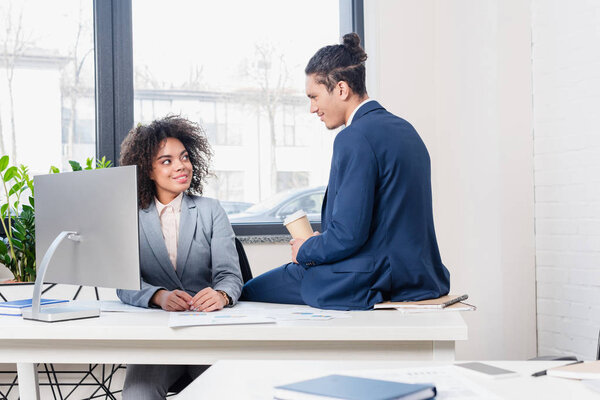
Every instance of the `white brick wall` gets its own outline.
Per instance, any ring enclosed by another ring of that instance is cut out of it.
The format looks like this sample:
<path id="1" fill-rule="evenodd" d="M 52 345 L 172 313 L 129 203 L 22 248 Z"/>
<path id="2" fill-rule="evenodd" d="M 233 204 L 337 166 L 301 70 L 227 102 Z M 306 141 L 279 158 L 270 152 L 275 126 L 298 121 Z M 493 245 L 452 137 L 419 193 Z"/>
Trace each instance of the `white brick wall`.
<path id="1" fill-rule="evenodd" d="M 532 0 L 532 75 L 533 81 L 536 243 L 537 284 L 538 354 L 573 354 L 586 359 L 594 359 L 600 326 L 600 2 L 588 0 Z"/>

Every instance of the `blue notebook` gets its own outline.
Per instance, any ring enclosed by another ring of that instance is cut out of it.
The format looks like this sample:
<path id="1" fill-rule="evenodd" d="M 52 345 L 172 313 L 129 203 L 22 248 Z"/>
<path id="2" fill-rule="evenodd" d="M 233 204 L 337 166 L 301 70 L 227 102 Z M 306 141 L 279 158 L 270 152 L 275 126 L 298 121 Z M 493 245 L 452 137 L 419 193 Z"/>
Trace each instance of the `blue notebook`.
<path id="1" fill-rule="evenodd" d="M 4 302 L 0 302 L 0 315 L 8 315 L 21 316 L 23 309 L 31 307 L 32 299 L 23 299 L 19 300 Z M 68 300 L 46 299 L 41 298 L 40 302 L 41 306 L 44 306 L 52 304 L 63 303 L 68 302 Z"/>
<path id="2" fill-rule="evenodd" d="M 421 400 L 434 398 L 437 392 L 435 386 L 428 384 L 410 384 L 380 380 L 338 375 L 327 376 L 275 387 L 274 399 L 283 400 L 337 399 L 356 400 L 392 400 L 396 399 L 409 400 Z"/>

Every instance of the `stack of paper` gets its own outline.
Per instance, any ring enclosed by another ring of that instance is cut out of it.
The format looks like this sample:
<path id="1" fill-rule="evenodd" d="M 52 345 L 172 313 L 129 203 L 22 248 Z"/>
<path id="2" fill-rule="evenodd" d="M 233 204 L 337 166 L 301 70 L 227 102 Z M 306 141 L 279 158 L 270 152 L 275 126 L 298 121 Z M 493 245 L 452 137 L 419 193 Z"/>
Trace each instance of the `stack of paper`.
<path id="1" fill-rule="evenodd" d="M 465 295 L 448 295 L 433 299 L 408 302 L 410 301 L 392 302 L 390 301 L 374 305 L 374 309 L 395 309 L 403 312 L 412 313 L 444 310 L 461 311 L 468 311 L 475 310 L 475 306 L 464 303 L 460 303 L 468 298 L 468 295 L 464 294 Z"/>
<path id="2" fill-rule="evenodd" d="M 32 299 L 25 299 L 19 300 L 11 301 L 0 303 L 0 315 L 6 315 L 21 316 L 23 309 L 30 308 L 32 307 Z M 68 302 L 68 300 L 46 299 L 41 298 L 40 303 L 40 307 L 44 308 L 49 305 Z"/>
<path id="3" fill-rule="evenodd" d="M 590 362 L 578 363 L 550 369 L 547 370 L 547 375 L 557 377 L 582 380 L 600 380 L 600 361 L 592 361 Z"/>

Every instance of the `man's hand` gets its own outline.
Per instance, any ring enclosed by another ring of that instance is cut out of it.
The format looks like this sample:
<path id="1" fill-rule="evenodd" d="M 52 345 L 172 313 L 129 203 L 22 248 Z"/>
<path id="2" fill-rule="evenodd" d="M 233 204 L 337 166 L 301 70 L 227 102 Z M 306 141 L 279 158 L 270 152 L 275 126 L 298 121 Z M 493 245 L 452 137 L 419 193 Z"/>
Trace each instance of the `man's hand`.
<path id="1" fill-rule="evenodd" d="M 156 305 L 167 311 L 185 311 L 189 310 L 189 302 L 193 297 L 186 292 L 181 290 L 166 291 L 168 290 L 161 289 L 154 294 L 151 299 L 151 303 Z"/>
<path id="2" fill-rule="evenodd" d="M 297 259 L 296 260 L 299 249 L 306 240 L 304 239 L 293 239 L 289 242 L 291 246 L 291 253 L 292 262 L 298 264 Z M 317 231 L 315 231 L 312 235 L 312 236 L 316 236 L 321 234 Z"/>
<path id="3" fill-rule="evenodd" d="M 206 287 L 197 293 L 189 302 L 190 309 L 196 311 L 208 312 L 220 310 L 225 307 L 227 302 L 224 296 L 210 287 Z"/>

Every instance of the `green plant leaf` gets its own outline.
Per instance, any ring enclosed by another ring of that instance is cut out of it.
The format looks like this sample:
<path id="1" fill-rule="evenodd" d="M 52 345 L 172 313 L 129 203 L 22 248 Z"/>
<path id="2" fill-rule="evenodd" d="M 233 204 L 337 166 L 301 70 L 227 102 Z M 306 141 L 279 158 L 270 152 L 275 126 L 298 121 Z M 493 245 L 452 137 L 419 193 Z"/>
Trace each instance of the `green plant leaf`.
<path id="1" fill-rule="evenodd" d="M 9 157 L 8 155 L 4 155 L 4 156 L 0 158 L 0 172 L 4 171 L 7 167 L 9 162 Z"/>
<path id="2" fill-rule="evenodd" d="M 91 170 L 93 169 L 92 164 L 93 166 L 93 158 L 87 158 L 86 161 L 86 166 L 85 170 Z"/>
<path id="3" fill-rule="evenodd" d="M 70 164 L 73 171 L 82 171 L 82 168 L 80 163 L 76 161 L 70 160 L 69 159 L 69 164 Z"/>
<path id="4" fill-rule="evenodd" d="M 103 156 L 101 159 L 97 160 L 96 165 L 96 169 L 100 169 L 109 168 L 112 166 L 112 162 L 110 160 L 106 160 L 106 156 Z"/>
<path id="5" fill-rule="evenodd" d="M 25 205 L 22 206 L 24 211 L 28 211 L 32 213 L 33 213 L 34 209 L 31 206 L 23 204 Z"/>
<path id="6" fill-rule="evenodd" d="M 32 207 L 35 207 L 34 201 L 34 197 L 30 196 L 29 197 L 29 202 Z"/>
<path id="7" fill-rule="evenodd" d="M 0 258 L 2 258 L 8 253 L 8 249 L 4 241 L 0 241 Z"/>
<path id="8" fill-rule="evenodd" d="M 56 173 L 60 173 L 60 171 L 57 167 L 53 166 L 51 166 L 49 172 L 54 174 Z"/>
<path id="9" fill-rule="evenodd" d="M 4 182 L 7 182 L 14 178 L 18 171 L 17 167 L 13 166 L 11 167 L 9 167 L 6 171 L 3 178 Z"/>
<path id="10" fill-rule="evenodd" d="M 16 193 L 22 191 L 22 189 L 25 184 L 24 180 L 19 182 L 15 183 L 11 188 L 9 192 L 9 196 L 11 196 Z"/>
<path id="11" fill-rule="evenodd" d="M 22 242 L 18 239 L 14 237 L 13 236 L 12 242 L 13 240 L 13 246 L 19 249 L 20 251 L 22 248 Z"/>
<path id="12" fill-rule="evenodd" d="M 4 218 L 5 218 L 9 204 L 7 203 L 5 204 L 3 204 L 0 208 L 0 213 L 3 219 Z"/>
<path id="13" fill-rule="evenodd" d="M 18 240 L 21 245 L 25 238 L 26 240 L 25 233 L 15 229 L 13 233 L 13 240 Z"/>

